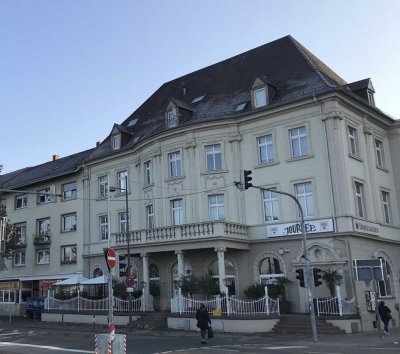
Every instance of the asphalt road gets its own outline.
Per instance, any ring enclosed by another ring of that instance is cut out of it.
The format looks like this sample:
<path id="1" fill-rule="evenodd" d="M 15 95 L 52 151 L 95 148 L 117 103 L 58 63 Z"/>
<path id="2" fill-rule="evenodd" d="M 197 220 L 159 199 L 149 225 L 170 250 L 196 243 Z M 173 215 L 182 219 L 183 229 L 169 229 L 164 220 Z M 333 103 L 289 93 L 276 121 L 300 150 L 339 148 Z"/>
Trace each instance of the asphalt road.
<path id="1" fill-rule="evenodd" d="M 367 333 L 329 336 L 319 336 L 318 342 L 314 343 L 311 336 L 294 335 L 260 334 L 247 334 L 215 333 L 215 338 L 209 340 L 207 345 L 200 345 L 199 333 L 191 331 L 178 331 L 168 330 L 164 331 L 136 330 L 129 332 L 121 328 L 117 330 L 117 334 L 127 333 L 127 354 L 177 354 L 188 353 L 192 354 L 203 353 L 211 354 L 238 353 L 258 354 L 273 353 L 286 354 L 290 353 L 299 354 L 375 354 L 379 353 L 392 354 L 400 354 L 400 328 L 393 329 L 391 334 L 382 338 L 374 331 Z M 106 327 L 94 329 L 90 326 L 78 326 L 37 322 L 26 320 L 9 323 L 4 321 L 0 323 L 0 354 L 47 354 L 94 353 L 94 340 L 95 334 L 106 334 Z"/>

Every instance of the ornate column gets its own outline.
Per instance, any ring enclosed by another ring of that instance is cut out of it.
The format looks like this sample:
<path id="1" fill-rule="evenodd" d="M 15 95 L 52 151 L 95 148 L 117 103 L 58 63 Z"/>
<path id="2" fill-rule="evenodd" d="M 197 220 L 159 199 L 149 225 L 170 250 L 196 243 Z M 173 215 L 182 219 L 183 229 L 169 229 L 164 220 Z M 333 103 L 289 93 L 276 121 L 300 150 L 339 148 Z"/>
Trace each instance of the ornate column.
<path id="1" fill-rule="evenodd" d="M 196 165 L 196 142 L 194 138 L 190 136 L 190 140 L 187 140 L 183 148 L 186 150 L 186 155 L 187 159 L 185 173 L 187 176 L 187 180 L 186 185 L 193 186 L 199 186 L 197 178 L 198 178 L 199 170 L 201 167 Z M 187 196 L 185 202 L 185 223 L 191 223 L 199 221 L 199 213 L 198 206 L 202 204 L 195 199 L 200 197 L 200 193 L 199 195 Z M 191 202 L 188 201 L 191 199 Z"/>
<path id="2" fill-rule="evenodd" d="M 177 255 L 178 269 L 178 277 L 180 278 L 185 275 L 184 272 L 184 259 L 183 252 L 181 251 L 176 251 L 175 254 Z"/>
<path id="3" fill-rule="evenodd" d="M 215 252 L 217 252 L 218 262 L 218 270 L 219 288 L 221 293 L 225 293 L 225 289 L 224 280 L 226 276 L 225 271 L 225 264 L 224 253 L 226 252 L 226 248 L 215 248 Z"/>

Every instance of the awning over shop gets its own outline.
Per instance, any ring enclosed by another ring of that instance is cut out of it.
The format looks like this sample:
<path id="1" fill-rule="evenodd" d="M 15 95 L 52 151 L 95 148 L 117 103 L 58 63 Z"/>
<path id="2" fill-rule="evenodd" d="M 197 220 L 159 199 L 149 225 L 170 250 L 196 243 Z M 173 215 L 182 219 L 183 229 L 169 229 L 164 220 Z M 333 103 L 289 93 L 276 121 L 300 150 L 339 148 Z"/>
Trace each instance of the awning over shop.
<path id="1" fill-rule="evenodd" d="M 82 283 L 89 280 L 81 275 L 75 275 L 71 277 L 62 281 L 57 282 L 52 285 L 58 286 L 77 285 L 82 285 Z"/>
<path id="2" fill-rule="evenodd" d="M 89 279 L 79 284 L 82 285 L 93 285 L 104 284 L 108 283 L 108 277 L 104 275 L 98 277 Z"/>

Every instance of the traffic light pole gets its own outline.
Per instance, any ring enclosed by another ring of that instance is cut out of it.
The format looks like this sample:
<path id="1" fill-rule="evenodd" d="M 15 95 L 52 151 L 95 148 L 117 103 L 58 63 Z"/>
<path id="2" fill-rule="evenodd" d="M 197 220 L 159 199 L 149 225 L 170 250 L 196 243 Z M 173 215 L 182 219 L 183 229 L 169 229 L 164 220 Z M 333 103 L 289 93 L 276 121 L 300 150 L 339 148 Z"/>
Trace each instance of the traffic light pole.
<path id="1" fill-rule="evenodd" d="M 131 276 L 130 271 L 131 262 L 130 251 L 130 244 L 129 223 L 129 219 L 128 198 L 128 180 L 126 175 L 125 177 L 125 193 L 126 219 L 127 223 L 126 224 L 127 246 L 127 254 L 128 258 L 127 263 L 127 267 L 126 276 L 129 277 Z M 132 293 L 128 291 L 128 310 L 129 320 L 128 327 L 129 331 L 132 331 L 132 300 L 131 302 Z"/>
<path id="2" fill-rule="evenodd" d="M 313 339 L 314 342 L 318 342 L 315 313 L 314 308 L 312 295 L 311 288 L 311 275 L 310 260 L 308 254 L 307 241 L 305 228 L 304 215 L 302 207 L 300 203 L 296 197 L 292 194 L 276 190 L 277 189 L 270 189 L 257 186 L 251 185 L 253 187 L 263 191 L 269 191 L 274 193 L 281 194 L 288 196 L 294 200 L 299 208 L 301 220 L 302 238 L 303 248 L 304 252 L 305 266 L 305 273 L 306 284 L 308 295 L 307 297 L 312 329 Z"/>

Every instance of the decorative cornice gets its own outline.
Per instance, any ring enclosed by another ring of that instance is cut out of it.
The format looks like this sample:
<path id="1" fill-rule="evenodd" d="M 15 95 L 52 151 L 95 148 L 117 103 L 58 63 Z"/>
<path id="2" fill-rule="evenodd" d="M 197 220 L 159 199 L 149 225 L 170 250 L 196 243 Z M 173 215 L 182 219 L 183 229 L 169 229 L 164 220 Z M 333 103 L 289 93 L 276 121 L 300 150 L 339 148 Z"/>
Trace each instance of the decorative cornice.
<path id="1" fill-rule="evenodd" d="M 322 119 L 323 121 L 331 119 L 336 119 L 343 120 L 344 118 L 344 113 L 342 111 L 338 110 L 332 110 L 332 111 L 324 113 Z"/>
<path id="2" fill-rule="evenodd" d="M 184 147 L 186 150 L 187 148 L 187 150 L 192 148 L 192 149 L 196 148 L 196 144 L 195 140 L 190 140 L 192 141 L 187 141 Z"/>
<path id="3" fill-rule="evenodd" d="M 237 135 L 231 135 L 228 139 L 229 142 L 231 143 L 236 142 L 240 142 L 242 140 L 242 136 L 239 134 L 235 134 Z"/>

